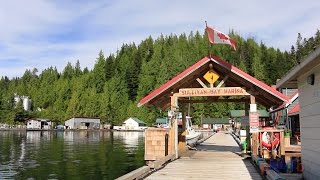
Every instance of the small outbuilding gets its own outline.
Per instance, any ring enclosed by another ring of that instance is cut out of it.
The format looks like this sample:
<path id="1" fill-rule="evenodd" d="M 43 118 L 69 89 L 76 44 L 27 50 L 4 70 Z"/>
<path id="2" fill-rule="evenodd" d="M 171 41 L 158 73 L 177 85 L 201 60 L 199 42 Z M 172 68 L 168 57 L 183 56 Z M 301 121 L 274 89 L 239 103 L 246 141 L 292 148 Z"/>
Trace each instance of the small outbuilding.
<path id="1" fill-rule="evenodd" d="M 47 130 L 52 129 L 52 122 L 50 120 L 46 119 L 42 119 L 36 118 L 38 119 L 31 119 L 27 121 L 27 130 Z"/>
<path id="2" fill-rule="evenodd" d="M 156 122 L 154 126 L 157 127 L 168 127 L 168 118 L 164 117 L 162 118 L 158 118 L 157 117 Z"/>
<path id="3" fill-rule="evenodd" d="M 213 118 L 207 117 L 202 119 L 202 128 L 205 129 L 212 129 L 216 131 L 230 126 L 229 118 L 228 117 L 220 118 Z"/>
<path id="4" fill-rule="evenodd" d="M 138 131 L 143 130 L 147 128 L 146 123 L 145 123 L 142 121 L 136 118 L 131 117 L 129 118 L 123 122 L 122 126 L 114 126 L 114 129 L 117 130 L 131 130 Z"/>
<path id="5" fill-rule="evenodd" d="M 100 119 L 98 118 L 91 118 L 79 117 L 75 117 L 70 119 L 66 121 L 65 122 L 65 128 L 68 129 L 100 129 Z"/>

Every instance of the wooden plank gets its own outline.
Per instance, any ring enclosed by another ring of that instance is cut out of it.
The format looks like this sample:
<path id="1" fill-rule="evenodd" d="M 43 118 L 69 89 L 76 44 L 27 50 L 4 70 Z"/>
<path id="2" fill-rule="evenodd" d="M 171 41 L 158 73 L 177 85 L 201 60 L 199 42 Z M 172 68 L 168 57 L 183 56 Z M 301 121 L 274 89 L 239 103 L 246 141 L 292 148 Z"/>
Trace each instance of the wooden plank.
<path id="1" fill-rule="evenodd" d="M 244 179 L 262 179 L 260 175 L 257 171 L 253 166 L 250 160 L 242 158 L 242 157 L 238 155 L 242 153 L 238 145 L 231 135 L 226 133 L 227 132 L 221 132 L 217 133 L 212 136 L 197 147 L 198 151 L 192 151 L 189 156 L 183 157 L 167 164 L 166 166 L 146 177 L 146 179 L 161 179 L 165 180 L 170 179 L 213 179 L 217 178 L 222 179 L 235 179 L 239 180 Z"/>
<path id="2" fill-rule="evenodd" d="M 289 145 L 291 146 L 286 146 L 285 148 L 285 152 L 286 151 L 301 152 L 301 146 L 297 145 Z"/>
<path id="3" fill-rule="evenodd" d="M 196 79 L 200 85 L 204 88 L 209 88 L 198 78 Z"/>
<path id="4" fill-rule="evenodd" d="M 159 160 L 154 161 L 149 163 L 148 166 L 152 169 L 158 169 L 162 167 L 163 165 L 169 161 L 174 160 L 175 158 L 175 154 L 171 154 L 173 155 L 168 155 L 164 157 Z"/>
<path id="5" fill-rule="evenodd" d="M 300 153 L 286 152 L 285 157 L 301 157 L 301 153 Z"/>
<path id="6" fill-rule="evenodd" d="M 320 123 L 319 118 L 320 120 L 320 115 L 315 115 L 315 114 L 312 116 L 305 116 L 302 118 L 301 117 L 299 113 L 300 119 L 302 119 L 304 119 L 300 121 L 300 125 L 301 127 L 299 128 L 310 128 L 315 127 L 320 128 Z M 318 111 L 320 108 L 320 106 L 319 108 Z"/>
<path id="7" fill-rule="evenodd" d="M 314 102 L 316 103 L 306 105 L 304 106 L 300 106 L 300 111 L 299 115 L 301 119 L 302 118 L 313 116 L 319 116 L 320 114 L 320 110 L 319 112 L 320 106 L 320 101 L 318 102 Z M 316 117 L 315 119 L 317 119 Z"/>
<path id="8" fill-rule="evenodd" d="M 141 177 L 149 173 L 150 169 L 148 166 L 144 166 L 140 168 L 130 172 L 131 173 L 128 173 L 116 179 L 117 180 L 123 180 L 136 179 Z"/>
<path id="9" fill-rule="evenodd" d="M 268 170 L 267 172 L 266 170 L 267 178 L 267 179 L 274 180 L 284 180 L 286 179 L 282 177 L 273 170 Z"/>
<path id="10" fill-rule="evenodd" d="M 220 81 L 220 82 L 217 86 L 217 88 L 219 88 L 226 82 L 229 77 L 229 75 L 226 75 L 222 81 Z"/>
<path id="11" fill-rule="evenodd" d="M 318 127 L 311 127 L 307 128 L 302 128 L 300 129 L 301 135 L 301 141 L 303 146 L 304 146 L 303 144 L 303 140 L 306 139 L 314 139 L 320 141 L 320 131 Z M 304 120 L 301 120 L 301 124 L 303 121 Z"/>
<path id="12" fill-rule="evenodd" d="M 285 155 L 285 146 L 284 142 L 285 144 L 284 135 L 284 131 L 280 132 L 280 151 L 281 155 Z"/>

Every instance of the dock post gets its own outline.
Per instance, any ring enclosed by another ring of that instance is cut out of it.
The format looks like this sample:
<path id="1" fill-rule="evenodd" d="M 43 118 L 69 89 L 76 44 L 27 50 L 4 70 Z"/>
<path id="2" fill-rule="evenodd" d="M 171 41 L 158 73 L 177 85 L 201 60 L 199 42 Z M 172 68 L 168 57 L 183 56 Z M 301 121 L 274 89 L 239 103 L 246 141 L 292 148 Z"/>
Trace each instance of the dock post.
<path id="1" fill-rule="evenodd" d="M 165 156 L 169 155 L 168 154 L 168 136 L 169 136 L 167 132 L 165 135 Z"/>

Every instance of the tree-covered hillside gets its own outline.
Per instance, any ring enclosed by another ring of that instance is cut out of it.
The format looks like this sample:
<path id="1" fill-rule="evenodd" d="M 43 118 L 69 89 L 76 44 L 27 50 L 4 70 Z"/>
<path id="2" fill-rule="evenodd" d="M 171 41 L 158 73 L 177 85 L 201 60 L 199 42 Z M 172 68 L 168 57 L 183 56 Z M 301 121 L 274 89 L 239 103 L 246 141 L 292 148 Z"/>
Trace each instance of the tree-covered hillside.
<path id="1" fill-rule="evenodd" d="M 228 61 L 251 75 L 270 85 L 275 84 L 276 80 L 280 78 L 291 68 L 298 63 L 301 58 L 309 53 L 315 46 L 320 44 L 320 34 L 319 29 L 313 38 L 305 39 L 298 33 L 297 43 L 292 47 L 290 52 L 283 52 L 272 47 L 267 47 L 263 42 L 257 42 L 251 38 L 245 39 L 233 33 L 229 35 L 237 41 L 237 50 L 233 51 L 228 45 L 214 45 L 210 48 L 206 35 L 198 32 L 178 35 L 161 36 L 157 39 L 147 38 L 139 44 L 124 44 L 115 54 L 105 55 L 101 51 L 96 59 L 92 70 L 81 67 L 79 61 L 75 64 L 68 63 L 61 73 L 54 67 L 49 67 L 40 73 L 36 68 L 26 70 L 22 77 L 10 79 L 3 74 L 0 83 L 0 122 L 11 123 L 24 123 L 25 119 L 32 117 L 48 118 L 58 122 L 63 122 L 73 116 L 94 117 L 99 117 L 105 122 L 109 122 L 115 125 L 121 124 L 127 117 L 134 116 L 150 124 L 154 122 L 156 118 L 166 113 L 156 109 L 138 108 L 136 103 L 144 96 L 180 72 L 205 56 L 210 52 Z M 231 103 L 223 104 L 200 104 L 192 105 L 193 116 L 195 120 L 202 116 L 220 117 L 229 115 L 228 108 L 239 109 L 244 107 Z M 14 103 L 14 93 L 23 96 L 29 96 L 32 100 L 32 106 L 31 111 L 24 111 L 22 105 Z"/>

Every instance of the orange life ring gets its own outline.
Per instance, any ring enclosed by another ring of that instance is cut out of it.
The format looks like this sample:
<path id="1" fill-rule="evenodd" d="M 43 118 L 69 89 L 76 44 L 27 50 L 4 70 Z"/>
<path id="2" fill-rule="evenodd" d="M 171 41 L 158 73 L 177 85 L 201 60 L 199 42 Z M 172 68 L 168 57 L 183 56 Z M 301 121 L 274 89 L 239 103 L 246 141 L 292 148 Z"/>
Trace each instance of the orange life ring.
<path id="1" fill-rule="evenodd" d="M 277 147 L 280 142 L 280 134 L 278 133 L 274 133 L 274 137 L 272 142 L 270 142 L 270 134 L 269 136 L 268 132 L 264 132 L 260 138 L 261 143 L 262 141 L 262 146 L 266 147 L 267 149 L 271 150 L 272 147 Z M 263 130 L 273 130 L 276 128 L 270 127 L 267 127 L 263 128 Z"/>

